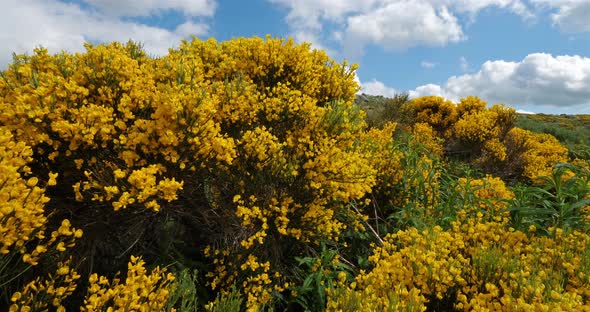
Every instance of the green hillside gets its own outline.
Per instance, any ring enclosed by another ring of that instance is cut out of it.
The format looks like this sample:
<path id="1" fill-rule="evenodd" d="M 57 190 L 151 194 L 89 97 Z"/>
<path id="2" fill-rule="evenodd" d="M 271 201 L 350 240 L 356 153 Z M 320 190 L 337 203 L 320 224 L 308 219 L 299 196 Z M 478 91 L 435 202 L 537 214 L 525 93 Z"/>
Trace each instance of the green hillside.
<path id="1" fill-rule="evenodd" d="M 586 146 L 590 145 L 590 115 L 564 115 L 528 114 L 519 114 L 516 121 L 516 126 L 525 129 L 541 133 L 547 133 L 556 137 L 561 143 L 565 145 L 571 150 L 577 150 L 582 146 Z"/>

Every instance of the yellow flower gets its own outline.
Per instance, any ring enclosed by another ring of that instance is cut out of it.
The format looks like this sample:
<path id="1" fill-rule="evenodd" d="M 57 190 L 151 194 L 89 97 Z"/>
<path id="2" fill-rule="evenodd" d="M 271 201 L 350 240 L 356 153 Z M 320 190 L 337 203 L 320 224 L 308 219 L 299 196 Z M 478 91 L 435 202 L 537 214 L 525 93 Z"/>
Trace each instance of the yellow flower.
<path id="1" fill-rule="evenodd" d="M 50 186 L 55 186 L 57 183 L 56 178 L 58 177 L 58 173 L 49 173 L 49 179 L 47 185 Z"/>

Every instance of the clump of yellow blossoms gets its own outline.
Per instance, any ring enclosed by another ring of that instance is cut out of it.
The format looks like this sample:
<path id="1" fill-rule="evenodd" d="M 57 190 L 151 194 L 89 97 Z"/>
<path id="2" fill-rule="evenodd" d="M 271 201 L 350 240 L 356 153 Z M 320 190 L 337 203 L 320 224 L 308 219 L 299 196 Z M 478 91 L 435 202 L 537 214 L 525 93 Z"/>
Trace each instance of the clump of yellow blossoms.
<path id="1" fill-rule="evenodd" d="M 457 120 L 458 115 L 454 103 L 439 96 L 424 96 L 412 100 L 406 105 L 405 109 L 410 112 L 413 117 L 415 123 L 425 123 L 429 125 L 437 132 L 439 136 L 446 137 L 450 135 L 449 131 L 453 125 Z"/>
<path id="2" fill-rule="evenodd" d="M 458 183 L 458 187 L 461 193 L 472 197 L 469 203 L 472 206 L 466 207 L 459 211 L 459 216 L 475 216 L 479 213 L 485 213 L 487 218 L 491 220 L 496 216 L 500 215 L 507 216 L 506 209 L 508 205 L 508 200 L 514 198 L 514 194 L 505 184 L 500 178 L 488 175 L 481 179 L 475 179 L 459 178 Z"/>
<path id="3" fill-rule="evenodd" d="M 0 258 L 14 251 L 22 254 L 22 261 L 35 266 L 38 262 L 39 257 L 50 249 L 54 248 L 58 251 L 63 251 L 68 247 L 73 247 L 74 239 L 82 237 L 82 230 L 73 228 L 67 219 L 62 220 L 61 225 L 57 230 L 50 232 L 48 239 L 47 226 L 48 219 L 45 206 L 50 200 L 45 194 L 44 188 L 40 187 L 41 183 L 38 177 L 32 175 L 29 165 L 32 161 L 32 149 L 23 142 L 16 142 L 6 127 L 0 127 L 0 200 L 3 204 L 0 209 Z M 55 186 L 57 174 L 51 173 L 44 185 Z M 33 245 L 28 243 L 37 242 Z"/>
<path id="4" fill-rule="evenodd" d="M 27 165 L 31 162 L 32 149 L 23 142 L 16 142 L 7 128 L 1 127 L 0 132 L 0 174 L 0 199 L 3 204 L 0 211 L 0 253 L 4 255 L 10 252 L 12 248 L 24 248 L 25 243 L 34 238 L 35 234 L 44 237 L 42 230 L 47 222 L 43 205 L 50 200 L 44 194 L 44 190 L 38 187 L 39 180 L 35 177 L 26 178 L 30 173 L 30 169 Z"/>
<path id="5" fill-rule="evenodd" d="M 438 166 L 432 156 L 442 152 L 441 141 L 436 137 L 431 137 L 433 129 L 426 123 L 416 124 L 415 130 L 416 134 L 407 142 L 401 142 L 394 139 L 395 123 L 386 123 L 382 129 L 372 128 L 361 136 L 365 152 L 369 155 L 371 164 L 376 170 L 376 184 L 373 188 L 373 194 L 386 196 L 388 201 L 392 201 L 398 206 L 410 201 L 422 202 L 423 206 L 433 206 L 436 197 L 437 181 L 439 177 Z"/>
<path id="6" fill-rule="evenodd" d="M 416 123 L 413 127 L 412 131 L 413 137 L 417 144 L 421 144 L 425 146 L 432 154 L 438 157 L 442 157 L 444 153 L 444 141 L 442 138 L 438 137 L 433 128 L 429 124 L 425 123 Z"/>
<path id="7" fill-rule="evenodd" d="M 82 230 L 73 228 L 69 220 L 65 219 L 61 221 L 61 225 L 55 230 L 51 231 L 46 205 L 51 199 L 45 195 L 45 186 L 55 186 L 58 174 L 50 173 L 45 181 L 40 181 L 38 177 L 34 176 L 30 168 L 33 153 L 32 149 L 23 142 L 16 142 L 7 127 L 0 126 L 0 200 L 2 204 L 0 209 L 0 275 L 5 287 L 7 281 L 15 280 L 29 268 L 23 268 L 23 272 L 11 271 L 23 267 L 13 261 L 15 254 L 22 255 L 21 261 L 29 266 L 36 266 L 46 254 L 53 255 L 74 246 L 74 241 L 82 236 Z M 43 310 L 51 306 L 59 311 L 66 311 L 61 302 L 76 289 L 76 280 L 80 277 L 70 266 L 71 261 L 59 262 L 57 272 L 44 278 L 38 277 L 28 283 L 12 295 L 11 300 L 10 311 Z"/>
<path id="8" fill-rule="evenodd" d="M 529 178 L 534 179 L 541 176 L 546 176 L 550 174 L 555 163 L 560 162 L 567 162 L 568 158 L 568 152 L 567 148 L 560 144 L 556 138 L 548 134 L 539 133 L 535 133 L 518 128 L 514 128 L 508 132 L 506 139 L 506 145 L 517 151 L 520 149 L 522 150 L 512 161 L 522 164 L 523 175 Z"/>
<path id="9" fill-rule="evenodd" d="M 64 262 L 58 262 L 55 274 L 50 274 L 45 278 L 38 277 L 34 280 L 25 285 L 21 291 L 13 293 L 10 299 L 12 303 L 9 310 L 10 312 L 23 311 L 47 311 L 50 305 L 54 309 L 61 312 L 67 311 L 62 304 L 63 300 L 73 293 L 77 286 L 77 280 L 81 277 L 71 266 L 71 259 Z"/>
<path id="10" fill-rule="evenodd" d="M 111 281 L 107 278 L 94 273 L 89 278 L 88 292 L 84 300 L 84 304 L 81 308 L 81 311 L 119 311 L 163 311 L 167 304 L 175 277 L 164 269 L 157 267 L 148 273 L 145 267 L 145 263 L 141 258 L 137 257 L 131 256 L 124 284 L 118 277 Z"/>
<path id="11" fill-rule="evenodd" d="M 360 273 L 355 282 L 345 287 L 330 291 L 328 310 L 337 311 L 353 306 L 361 310 L 384 310 L 394 307 L 399 310 L 412 311 L 422 311 L 440 304 L 464 311 L 481 310 L 509 311 L 586 310 L 590 308 L 590 248 L 590 234 L 576 231 L 565 232 L 561 229 L 551 229 L 553 236 L 538 236 L 515 230 L 507 226 L 508 221 L 505 201 L 513 196 L 497 178 L 487 177 L 481 180 L 460 180 L 459 186 L 472 189 L 465 192 L 475 194 L 480 203 L 459 212 L 456 219 L 447 231 L 437 226 L 420 231 L 412 227 L 387 236 L 382 246 L 376 247 L 370 259 L 374 266 L 372 270 Z"/>
<path id="12" fill-rule="evenodd" d="M 417 141 L 425 145 L 435 154 L 442 155 L 444 152 L 482 167 L 487 172 L 511 178 L 523 177 L 533 180 L 541 176 L 548 175 L 555 163 L 567 161 L 567 148 L 559 143 L 554 137 L 548 134 L 538 134 L 514 127 L 516 116 L 515 110 L 500 104 L 496 104 L 488 108 L 487 103 L 474 96 L 461 99 L 457 104 L 437 96 L 427 96 L 414 99 L 404 105 L 404 110 L 408 112 L 412 119 L 413 132 Z"/>
<path id="13" fill-rule="evenodd" d="M 375 169 L 371 166 L 369 156 L 357 139 L 365 127 L 362 114 L 352 103 L 357 87 L 353 80 L 355 67 L 333 62 L 322 51 L 311 51 L 308 45 L 296 45 L 290 40 L 239 39 L 233 42 L 219 43 L 195 40 L 180 47 L 178 54 L 174 53 L 170 56 L 181 60 L 187 55 L 194 55 L 194 62 L 207 62 L 212 70 L 206 73 L 212 82 L 210 89 L 220 101 L 213 119 L 235 141 L 235 154 L 232 163 L 218 169 L 215 173 L 219 177 L 212 186 L 211 199 L 214 206 L 231 208 L 239 228 L 229 231 L 223 239 L 237 244 L 210 249 L 208 253 L 216 266 L 209 275 L 212 288 L 228 288 L 235 282 L 242 283 L 248 307 L 269 303 L 271 291 L 282 291 L 287 281 L 281 274 L 284 258 L 269 257 L 269 250 L 281 250 L 280 241 L 287 240 L 299 244 L 317 244 L 322 240 L 338 241 L 341 232 L 349 226 L 346 221 L 356 214 L 347 209 L 345 203 L 363 197 L 375 183 Z M 201 52 L 208 49 L 215 51 L 215 57 Z M 213 191 L 223 189 L 224 195 Z"/>
<path id="14" fill-rule="evenodd" d="M 14 136 L 14 140 L 31 147 L 36 163 L 64 175 L 55 187 L 62 193 L 72 194 L 84 209 L 79 209 L 76 216 L 82 220 L 110 222 L 111 211 L 142 216 L 137 222 L 144 222 L 162 212 L 192 218 L 204 226 L 198 235 L 208 239 L 202 243 L 223 244 L 233 252 L 225 269 L 238 273 L 248 254 L 255 253 L 261 264 L 271 263 L 267 271 L 273 283 L 257 282 L 258 271 L 239 275 L 239 279 L 266 289 L 284 286 L 284 280 L 275 274 L 283 266 L 281 254 L 270 262 L 265 251 L 285 237 L 301 244 L 315 244 L 324 239 L 336 241 L 353 213 L 346 208 L 345 202 L 363 197 L 375 183 L 375 171 L 357 138 L 365 129 L 363 115 L 352 103 L 359 85 L 353 80 L 356 66 L 332 61 L 325 52 L 311 49 L 309 44 L 296 44 L 291 40 L 269 38 L 240 38 L 220 43 L 213 39 L 184 41 L 167 55 L 156 59 L 149 57 L 134 44 L 86 45 L 85 53 L 50 55 L 46 49 L 38 48 L 32 56 L 18 55 L 0 80 L 0 123 Z M 270 299 L 262 294 L 258 300 L 263 303 Z"/>

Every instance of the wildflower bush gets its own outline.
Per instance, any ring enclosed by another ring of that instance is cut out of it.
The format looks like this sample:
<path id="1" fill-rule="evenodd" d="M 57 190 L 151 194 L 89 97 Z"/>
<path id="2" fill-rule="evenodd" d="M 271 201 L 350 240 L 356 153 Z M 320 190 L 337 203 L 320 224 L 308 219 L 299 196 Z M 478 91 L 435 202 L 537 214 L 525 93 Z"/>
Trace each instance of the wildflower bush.
<path id="1" fill-rule="evenodd" d="M 237 38 L 226 42 L 193 38 L 160 58 L 149 57 L 137 43 L 87 44 L 85 53 L 52 55 L 40 47 L 31 55 L 17 55 L 0 77 L 0 294 L 0 307 L 15 311 L 73 310 L 96 311 L 155 310 L 159 311 L 372 310 L 535 310 L 553 308 L 576 310 L 588 308 L 590 263 L 588 228 L 589 192 L 587 165 L 583 157 L 563 166 L 554 164 L 569 161 L 566 149 L 550 136 L 514 128 L 514 110 L 470 97 L 456 104 L 439 97 L 395 98 L 384 111 L 385 117 L 372 120 L 354 102 L 358 86 L 354 80 L 356 66 L 332 61 L 325 53 L 286 39 Z M 458 170 L 448 165 L 459 162 L 480 168 L 484 174 Z"/>
<path id="2" fill-rule="evenodd" d="M 41 180 L 32 173 L 31 167 L 33 152 L 31 147 L 22 142 L 17 142 L 9 130 L 5 127 L 0 127 L 0 199 L 2 203 L 0 210 L 0 235 L 2 239 L 0 243 L 0 291 L 3 295 L 2 299 L 7 300 L 9 292 L 15 291 L 13 281 L 17 280 L 33 267 L 39 264 L 42 258 L 51 257 L 55 259 L 64 258 L 63 252 L 75 245 L 75 240 L 82 236 L 82 230 L 73 227 L 68 219 L 53 220 L 56 224 L 50 222 L 50 215 L 45 206 L 51 199 L 45 195 L 45 187 L 55 186 L 57 173 L 51 173 Z M 61 306 L 57 300 L 55 306 Z"/>
<path id="3" fill-rule="evenodd" d="M 151 262 L 167 255 L 157 254 L 158 249 L 171 246 L 169 234 L 159 235 L 159 231 L 176 223 L 185 237 L 197 238 L 189 248 L 177 252 L 204 252 L 202 263 L 211 262 L 208 285 L 214 290 L 243 282 L 248 307 L 271 302 L 271 292 L 281 292 L 290 284 L 284 275 L 295 261 L 292 257 L 324 240 L 337 241 L 340 233 L 356 215 L 343 204 L 364 196 L 375 183 L 375 170 L 356 141 L 364 126 L 363 114 L 351 104 L 358 87 L 353 79 L 355 67 L 332 62 L 323 51 L 311 50 L 307 44 L 296 45 L 290 40 L 254 38 L 218 43 L 213 40 L 184 42 L 166 57 L 151 59 L 135 44 L 86 45 L 86 53 L 49 55 L 45 49 L 36 49 L 33 56 L 19 55 L 2 75 L 0 90 L 2 97 L 0 122 L 16 143 L 30 147 L 28 154 L 36 177 L 60 172 L 50 195 L 60 198 L 49 213 L 56 215 L 73 214 L 72 224 L 85 229 L 86 234 L 72 255 L 87 257 L 82 272 L 112 274 L 125 268 L 122 256 L 129 253 L 143 254 Z M 42 219 L 41 211 L 37 208 L 29 212 Z M 15 244 L 5 235 L 5 248 Z M 37 177 L 22 186 L 34 187 Z M 17 223 L 10 218 L 6 224 L 16 227 Z M 27 220 L 39 228 L 41 221 Z"/>
<path id="4" fill-rule="evenodd" d="M 458 211 L 456 218 L 447 230 L 437 225 L 421 231 L 413 227 L 386 236 L 383 243 L 375 248 L 369 259 L 373 265 L 373 269 L 359 274 L 355 281 L 343 287 L 330 291 L 327 306 L 329 311 L 378 310 L 425 311 L 430 310 L 465 310 L 535 311 L 551 309 L 574 311 L 588 308 L 588 244 L 590 237 L 587 232 L 550 227 L 551 236 L 537 235 L 534 225 L 522 232 L 513 228 L 507 207 L 514 196 L 498 178 L 487 177 L 483 180 L 459 181 L 462 187 L 473 189 L 471 193 L 480 203 Z"/>
<path id="5" fill-rule="evenodd" d="M 383 119 L 402 123 L 397 127 L 413 134 L 416 140 L 440 157 L 446 157 L 468 163 L 488 173 L 500 176 L 504 179 L 512 181 L 534 180 L 538 177 L 548 175 L 555 163 L 568 161 L 568 149 L 550 134 L 532 132 L 515 127 L 517 115 L 514 109 L 498 104 L 489 107 L 486 102 L 475 96 L 466 97 L 455 103 L 438 96 L 426 96 L 410 100 L 399 95 L 395 99 L 395 114 L 382 114 Z"/>
<path id="6" fill-rule="evenodd" d="M 550 175 L 554 165 L 559 162 L 567 162 L 568 158 L 568 150 L 562 145 L 552 135 L 541 133 L 534 133 L 519 128 L 515 128 L 509 131 L 505 140 L 507 146 L 513 146 L 508 158 L 511 164 L 516 164 L 517 167 L 513 169 L 515 173 L 520 171 L 523 176 L 533 179 L 538 177 Z"/>

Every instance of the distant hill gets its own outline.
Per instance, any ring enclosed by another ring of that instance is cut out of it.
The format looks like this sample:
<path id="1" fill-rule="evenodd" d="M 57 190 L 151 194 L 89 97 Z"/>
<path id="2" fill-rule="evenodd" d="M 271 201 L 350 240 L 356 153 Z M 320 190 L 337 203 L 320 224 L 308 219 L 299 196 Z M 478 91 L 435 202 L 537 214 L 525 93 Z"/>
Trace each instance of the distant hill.
<path id="1" fill-rule="evenodd" d="M 590 115 L 559 115 L 537 114 L 519 114 L 516 122 L 516 126 L 531 131 L 550 134 L 554 136 L 571 150 L 576 150 L 581 146 L 590 146 Z"/>
<path id="2" fill-rule="evenodd" d="M 355 103 L 356 104 L 367 113 L 367 119 L 371 120 L 375 119 L 384 114 L 384 109 L 388 100 L 388 98 L 381 96 L 376 96 L 364 94 L 360 94 L 356 96 Z"/>
<path id="3" fill-rule="evenodd" d="M 408 95 L 406 94 L 396 94 L 394 98 L 389 98 L 381 96 L 377 96 L 364 94 L 360 94 L 355 97 L 355 102 L 367 115 L 367 123 L 371 126 L 379 126 L 387 121 L 398 121 L 404 117 L 401 114 L 401 108 L 403 104 L 409 100 Z"/>

